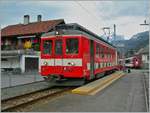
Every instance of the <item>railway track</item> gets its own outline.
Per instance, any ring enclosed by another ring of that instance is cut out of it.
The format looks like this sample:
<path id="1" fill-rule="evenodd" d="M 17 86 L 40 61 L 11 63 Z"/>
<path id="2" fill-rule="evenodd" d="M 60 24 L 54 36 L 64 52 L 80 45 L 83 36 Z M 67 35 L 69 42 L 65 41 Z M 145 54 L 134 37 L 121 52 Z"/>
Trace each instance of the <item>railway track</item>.
<path id="1" fill-rule="evenodd" d="M 63 93 L 68 91 L 74 88 L 64 87 L 55 87 L 53 88 L 49 88 L 43 89 L 39 91 L 37 91 L 30 93 L 18 96 L 4 100 L 1 101 L 1 110 L 2 112 L 17 111 L 27 105 L 31 105 L 32 103 L 37 102 L 37 101 L 48 97 L 53 97 L 54 99 L 56 95 L 56 97 L 59 95 L 63 94 Z"/>

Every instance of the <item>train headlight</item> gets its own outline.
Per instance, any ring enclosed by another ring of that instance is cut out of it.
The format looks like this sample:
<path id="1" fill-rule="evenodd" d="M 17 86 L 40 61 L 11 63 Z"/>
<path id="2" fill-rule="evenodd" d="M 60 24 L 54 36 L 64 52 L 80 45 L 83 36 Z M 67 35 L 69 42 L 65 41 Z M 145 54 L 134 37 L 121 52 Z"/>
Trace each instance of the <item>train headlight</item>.
<path id="1" fill-rule="evenodd" d="M 138 61 L 136 61 L 135 63 L 137 66 L 138 62 Z"/>
<path id="2" fill-rule="evenodd" d="M 48 65 L 48 61 L 47 63 L 46 61 L 42 64 L 47 65 Z"/>
<path id="3" fill-rule="evenodd" d="M 75 63 L 73 62 L 71 62 L 71 66 L 75 66 Z"/>
<path id="4" fill-rule="evenodd" d="M 59 32 L 57 31 L 54 33 L 57 35 L 59 35 Z"/>
<path id="5" fill-rule="evenodd" d="M 73 62 L 68 62 L 68 65 L 73 66 L 75 66 L 75 63 Z"/>

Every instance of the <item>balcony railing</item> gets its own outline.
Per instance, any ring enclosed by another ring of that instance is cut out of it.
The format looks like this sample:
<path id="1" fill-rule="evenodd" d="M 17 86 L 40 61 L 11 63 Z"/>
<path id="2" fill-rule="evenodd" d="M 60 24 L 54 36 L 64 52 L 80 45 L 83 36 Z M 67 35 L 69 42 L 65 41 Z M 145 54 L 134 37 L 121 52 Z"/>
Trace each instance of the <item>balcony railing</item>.
<path id="1" fill-rule="evenodd" d="M 3 56 L 7 56 L 11 55 L 12 56 L 25 54 L 26 55 L 38 55 L 41 53 L 39 51 L 35 51 L 32 49 L 24 49 L 20 50 L 1 50 L 1 55 Z"/>

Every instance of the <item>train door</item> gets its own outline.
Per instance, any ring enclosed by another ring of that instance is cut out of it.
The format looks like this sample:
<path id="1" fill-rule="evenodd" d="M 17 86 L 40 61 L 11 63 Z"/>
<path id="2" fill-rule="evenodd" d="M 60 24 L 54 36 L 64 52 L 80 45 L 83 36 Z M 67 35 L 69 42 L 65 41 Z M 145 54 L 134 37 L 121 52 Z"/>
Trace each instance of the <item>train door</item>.
<path id="1" fill-rule="evenodd" d="M 63 72 L 63 39 L 60 37 L 54 40 L 54 59 L 55 71 L 54 69 L 55 73 L 56 74 L 62 74 Z"/>
<path id="2" fill-rule="evenodd" d="M 93 79 L 94 77 L 94 41 L 92 40 L 90 40 L 90 79 Z"/>

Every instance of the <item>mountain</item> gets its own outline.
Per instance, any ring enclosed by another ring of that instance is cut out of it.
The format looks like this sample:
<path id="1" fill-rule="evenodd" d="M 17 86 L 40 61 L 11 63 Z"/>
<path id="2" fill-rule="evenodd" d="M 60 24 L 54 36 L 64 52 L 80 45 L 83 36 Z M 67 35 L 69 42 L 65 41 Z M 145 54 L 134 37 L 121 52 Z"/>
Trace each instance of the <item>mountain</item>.
<path id="1" fill-rule="evenodd" d="M 112 42 L 115 46 L 119 46 L 118 50 L 122 52 L 125 52 L 125 55 L 126 57 L 131 56 L 135 53 L 142 48 L 144 48 L 144 47 L 149 45 L 149 31 L 145 31 L 145 32 L 138 33 L 134 35 L 128 40 L 124 40 L 112 41 Z M 120 46 L 121 45 L 123 46 Z"/>
<path id="2" fill-rule="evenodd" d="M 149 44 L 149 31 L 144 31 L 146 32 L 142 32 L 132 36 L 130 40 L 128 40 L 128 42 L 126 46 L 129 50 L 130 49 L 138 50 L 144 47 Z"/>

